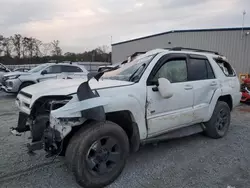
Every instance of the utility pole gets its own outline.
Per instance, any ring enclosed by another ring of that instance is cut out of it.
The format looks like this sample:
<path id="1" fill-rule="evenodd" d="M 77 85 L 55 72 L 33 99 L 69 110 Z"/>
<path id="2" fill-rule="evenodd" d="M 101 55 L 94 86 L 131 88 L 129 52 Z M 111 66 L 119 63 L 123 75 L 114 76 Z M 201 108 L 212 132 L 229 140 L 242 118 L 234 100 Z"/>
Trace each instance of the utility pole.
<path id="1" fill-rule="evenodd" d="M 110 47 L 111 53 L 110 58 L 110 62 L 112 65 L 112 35 L 111 36 Z"/>
<path id="2" fill-rule="evenodd" d="M 244 9 L 243 14 L 242 27 L 242 38 L 241 36 L 242 40 L 244 36 L 244 29 L 245 19 L 246 11 Z"/>

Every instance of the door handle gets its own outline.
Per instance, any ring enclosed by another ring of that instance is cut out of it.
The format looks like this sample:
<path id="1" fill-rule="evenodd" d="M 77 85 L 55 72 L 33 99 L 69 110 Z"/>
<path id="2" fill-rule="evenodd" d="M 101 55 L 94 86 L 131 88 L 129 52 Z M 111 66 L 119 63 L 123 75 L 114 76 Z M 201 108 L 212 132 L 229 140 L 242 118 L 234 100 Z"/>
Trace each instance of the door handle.
<path id="1" fill-rule="evenodd" d="M 194 88 L 193 87 L 192 85 L 185 85 L 184 89 L 186 90 L 190 90 Z"/>
<path id="2" fill-rule="evenodd" d="M 218 84 L 214 81 L 212 82 L 211 82 L 210 86 L 216 86 Z"/>
<path id="3" fill-rule="evenodd" d="M 153 86 L 152 91 L 155 92 L 159 91 L 157 86 L 155 87 L 154 88 Z"/>

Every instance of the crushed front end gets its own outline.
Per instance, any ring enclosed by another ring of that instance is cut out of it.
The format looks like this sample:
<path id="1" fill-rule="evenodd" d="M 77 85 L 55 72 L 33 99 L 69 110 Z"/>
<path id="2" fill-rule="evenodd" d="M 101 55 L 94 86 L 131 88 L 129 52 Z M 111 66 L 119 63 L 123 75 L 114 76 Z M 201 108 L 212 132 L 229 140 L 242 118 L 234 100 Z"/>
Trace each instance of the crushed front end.
<path id="1" fill-rule="evenodd" d="M 73 127 L 83 124 L 86 119 L 80 117 L 66 118 L 57 118 L 50 114 L 50 125 L 45 129 L 44 134 L 43 140 L 44 146 L 43 144 L 44 150 L 48 153 L 48 157 L 49 156 L 57 155 L 61 153 L 63 149 L 63 142 L 66 136 L 71 132 Z"/>
<path id="2" fill-rule="evenodd" d="M 59 108 L 60 108 L 69 102 L 72 98 L 72 96 L 63 96 L 42 98 L 38 99 L 34 105 L 30 109 L 30 102 L 32 97 L 33 96 L 27 93 L 21 92 L 20 92 L 17 97 L 16 102 L 17 105 L 20 110 L 18 120 L 17 127 L 11 128 L 11 133 L 17 136 L 19 136 L 24 132 L 30 131 L 30 135 L 29 139 L 31 139 L 31 142 L 27 144 L 28 150 L 28 152 L 32 152 L 34 151 L 43 149 L 44 145 L 44 132 L 49 128 L 50 122 L 50 112 Z"/>
<path id="3" fill-rule="evenodd" d="M 21 91 L 18 95 L 16 102 L 20 110 L 18 125 L 17 127 L 12 129 L 12 132 L 21 132 L 30 131 L 32 140 L 28 147 L 29 152 L 34 152 L 32 151 L 43 149 L 47 152 L 49 156 L 60 154 L 63 148 L 63 142 L 66 136 L 71 132 L 74 127 L 81 125 L 87 120 L 105 121 L 106 118 L 103 106 L 109 103 L 110 97 L 103 97 L 101 98 L 96 90 L 92 91 L 89 85 L 89 80 L 94 77 L 97 81 L 103 73 L 99 73 L 96 75 L 88 75 L 88 80 L 80 84 L 76 93 L 68 95 L 58 96 L 47 96 L 39 98 L 31 107 L 30 103 L 32 95 Z"/>

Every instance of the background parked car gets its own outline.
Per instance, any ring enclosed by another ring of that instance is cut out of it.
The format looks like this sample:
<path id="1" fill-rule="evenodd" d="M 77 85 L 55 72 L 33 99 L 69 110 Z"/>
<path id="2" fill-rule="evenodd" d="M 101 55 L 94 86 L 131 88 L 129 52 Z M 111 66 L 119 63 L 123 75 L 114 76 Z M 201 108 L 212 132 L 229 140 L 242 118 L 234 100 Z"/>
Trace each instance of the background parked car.
<path id="1" fill-rule="evenodd" d="M 88 73 L 86 69 L 83 65 L 68 63 L 45 63 L 47 64 L 42 64 L 32 69 L 27 72 L 11 72 L 5 75 L 4 76 L 2 80 L 2 88 L 5 92 L 10 93 L 17 93 L 23 88 L 36 83 L 50 79 L 55 79 L 59 77 L 62 77 L 64 74 L 71 77 L 86 77 Z"/>
<path id="2" fill-rule="evenodd" d="M 12 72 L 27 72 L 31 69 L 27 68 L 17 68 L 12 70 L 14 71 Z"/>
<path id="3" fill-rule="evenodd" d="M 3 76 L 7 73 L 12 71 L 9 70 L 9 69 L 2 64 L 0 62 L 0 87 L 1 85 Z"/>

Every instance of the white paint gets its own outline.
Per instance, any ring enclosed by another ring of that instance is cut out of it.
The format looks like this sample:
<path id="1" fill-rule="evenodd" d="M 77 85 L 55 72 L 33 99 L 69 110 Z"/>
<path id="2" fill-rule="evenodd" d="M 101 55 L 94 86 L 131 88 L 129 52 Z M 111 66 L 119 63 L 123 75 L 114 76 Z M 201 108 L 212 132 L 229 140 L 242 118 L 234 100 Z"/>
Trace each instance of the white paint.
<path id="1" fill-rule="evenodd" d="M 147 86 L 147 94 L 148 108 L 147 112 L 148 132 L 148 136 L 153 136 L 166 131 L 174 127 L 178 127 L 184 124 L 190 124 L 193 120 L 193 90 L 185 90 L 185 86 L 189 84 L 189 81 L 184 83 L 172 83 L 171 86 L 174 92 L 172 97 L 167 99 L 163 98 L 159 92 L 152 91 L 153 86 Z"/>
<path id="2" fill-rule="evenodd" d="M 159 78 L 158 80 L 159 86 L 158 88 L 161 95 L 164 99 L 171 98 L 173 96 L 174 90 L 172 87 L 172 84 L 169 82 L 170 81 L 164 78 Z"/>

